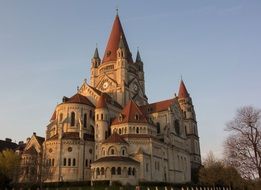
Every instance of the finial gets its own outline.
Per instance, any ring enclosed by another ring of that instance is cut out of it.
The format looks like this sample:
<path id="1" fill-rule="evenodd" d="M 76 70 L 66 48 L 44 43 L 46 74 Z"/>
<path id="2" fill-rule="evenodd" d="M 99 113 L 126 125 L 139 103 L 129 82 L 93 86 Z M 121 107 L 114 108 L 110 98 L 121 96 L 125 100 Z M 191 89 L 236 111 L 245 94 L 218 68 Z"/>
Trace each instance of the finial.
<path id="1" fill-rule="evenodd" d="M 119 9 L 117 4 L 116 9 L 116 15 L 118 15 Z"/>
<path id="2" fill-rule="evenodd" d="M 183 80 L 182 75 L 181 73 L 181 82 Z"/>
<path id="3" fill-rule="evenodd" d="M 87 79 L 85 77 L 84 82 L 85 83 L 87 83 Z"/>
<path id="4" fill-rule="evenodd" d="M 96 43 L 96 48 L 98 48 L 98 43 Z"/>
<path id="5" fill-rule="evenodd" d="M 80 89 L 78 85 L 77 88 L 77 93 L 79 93 Z"/>

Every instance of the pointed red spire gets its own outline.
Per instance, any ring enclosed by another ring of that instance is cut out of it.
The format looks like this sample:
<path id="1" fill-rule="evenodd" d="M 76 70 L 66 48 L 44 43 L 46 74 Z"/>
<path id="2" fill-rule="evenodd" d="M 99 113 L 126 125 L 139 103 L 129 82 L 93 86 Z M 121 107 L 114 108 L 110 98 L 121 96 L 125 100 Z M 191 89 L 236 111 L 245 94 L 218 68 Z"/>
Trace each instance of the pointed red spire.
<path id="1" fill-rule="evenodd" d="M 179 90 L 178 97 L 181 98 L 185 98 L 189 97 L 189 94 L 184 83 L 182 79 L 181 80 Z"/>
<path id="2" fill-rule="evenodd" d="M 118 14 L 117 14 L 114 21 L 111 32 L 106 48 L 103 59 L 102 63 L 112 61 L 116 61 L 117 55 L 117 51 L 119 47 L 119 43 L 122 35 L 122 38 L 124 45 L 126 48 L 127 55 L 128 61 L 134 62 L 132 60 L 132 59 L 130 51 L 126 40 L 122 26 L 119 18 Z"/>

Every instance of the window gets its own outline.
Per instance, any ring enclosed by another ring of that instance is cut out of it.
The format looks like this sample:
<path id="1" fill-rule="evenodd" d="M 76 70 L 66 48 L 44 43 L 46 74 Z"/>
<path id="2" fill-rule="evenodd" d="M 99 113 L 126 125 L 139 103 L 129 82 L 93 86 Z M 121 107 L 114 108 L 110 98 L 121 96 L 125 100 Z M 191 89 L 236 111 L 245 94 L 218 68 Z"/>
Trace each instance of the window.
<path id="1" fill-rule="evenodd" d="M 64 158 L 63 163 L 64 166 L 66 166 L 66 158 Z"/>
<path id="2" fill-rule="evenodd" d="M 135 168 L 133 168 L 132 173 L 133 176 L 135 176 L 136 172 Z"/>
<path id="3" fill-rule="evenodd" d="M 54 166 L 54 159 L 52 159 L 52 166 Z"/>
<path id="4" fill-rule="evenodd" d="M 121 136 L 122 131 L 123 130 L 119 129 L 119 133 Z"/>
<path id="5" fill-rule="evenodd" d="M 109 138 L 108 137 L 108 131 L 105 131 L 105 139 Z"/>
<path id="6" fill-rule="evenodd" d="M 111 175 L 115 175 L 116 174 L 116 170 L 115 167 L 112 167 L 111 170 Z"/>
<path id="7" fill-rule="evenodd" d="M 117 174 L 120 175 L 121 175 L 121 167 L 118 167 L 117 170 Z"/>
<path id="8" fill-rule="evenodd" d="M 99 120 L 99 114 L 96 115 L 96 120 Z"/>
<path id="9" fill-rule="evenodd" d="M 160 123 L 158 121 L 156 125 L 157 129 L 157 134 L 160 134 Z"/>
<path id="10" fill-rule="evenodd" d="M 139 134 L 139 128 L 137 127 L 136 129 L 136 133 Z"/>
<path id="11" fill-rule="evenodd" d="M 115 151 L 114 153 L 114 149 L 111 149 L 111 155 L 114 155 Z"/>
<path id="12" fill-rule="evenodd" d="M 73 162 L 73 166 L 76 166 L 76 159 L 74 157 Z"/>
<path id="13" fill-rule="evenodd" d="M 103 120 L 103 114 L 101 114 L 101 120 Z"/>
<path id="14" fill-rule="evenodd" d="M 71 166 L 71 159 L 69 157 L 68 162 L 68 166 Z"/>
<path id="15" fill-rule="evenodd" d="M 97 175 L 100 175 L 100 170 L 101 169 L 97 168 Z"/>
<path id="16" fill-rule="evenodd" d="M 125 154 L 125 150 L 123 148 L 122 153 L 123 157 Z"/>
<path id="17" fill-rule="evenodd" d="M 132 174 L 132 170 L 129 166 L 128 171 L 128 175 L 131 175 Z"/>
<path id="18" fill-rule="evenodd" d="M 86 113 L 84 114 L 83 127 L 86 128 L 87 128 L 87 114 Z"/>
<path id="19" fill-rule="evenodd" d="M 137 113 L 135 116 L 135 120 L 139 120 L 139 115 Z"/>
<path id="20" fill-rule="evenodd" d="M 149 166 L 148 162 L 147 164 L 146 162 L 146 172 L 148 172 Z"/>
<path id="21" fill-rule="evenodd" d="M 75 126 L 75 113 L 73 112 L 71 112 L 71 124 L 70 122 L 71 126 Z"/>
<path id="22" fill-rule="evenodd" d="M 88 167 L 88 159 L 86 159 L 85 162 L 85 167 Z"/>
<path id="23" fill-rule="evenodd" d="M 176 120 L 174 122 L 175 131 L 177 135 L 180 135 L 180 127 L 179 122 L 180 121 Z"/>
<path id="24" fill-rule="evenodd" d="M 103 167 L 101 169 L 101 175 L 104 175 L 105 173 L 105 171 Z"/>

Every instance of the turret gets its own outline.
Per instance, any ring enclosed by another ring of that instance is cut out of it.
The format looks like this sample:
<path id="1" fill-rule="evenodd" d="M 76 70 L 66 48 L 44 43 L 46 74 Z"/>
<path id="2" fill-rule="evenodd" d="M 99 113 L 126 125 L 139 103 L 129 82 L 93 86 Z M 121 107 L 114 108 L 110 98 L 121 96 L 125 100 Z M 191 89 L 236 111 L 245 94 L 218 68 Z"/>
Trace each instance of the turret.
<path id="1" fill-rule="evenodd" d="M 187 90 L 183 80 L 181 80 L 179 90 L 178 96 L 178 100 L 182 110 L 183 110 L 185 118 L 187 119 L 191 119 L 195 121 L 196 121 L 196 118 L 193 105 L 192 100 Z"/>
<path id="2" fill-rule="evenodd" d="M 136 59 L 135 63 L 136 63 L 138 68 L 138 72 L 139 82 L 142 87 L 142 91 L 144 92 L 145 95 L 145 88 L 144 73 L 143 66 L 143 62 L 141 58 L 139 50 L 137 52 Z"/>
<path id="3" fill-rule="evenodd" d="M 100 65 L 101 61 L 100 56 L 99 58 L 98 48 L 96 47 L 93 57 L 91 61 L 92 62 L 91 71 L 90 85 L 93 86 L 95 86 L 95 79 L 97 76 L 97 69 Z"/>
<path id="4" fill-rule="evenodd" d="M 179 90 L 178 97 L 178 101 L 182 110 L 184 114 L 184 123 L 187 137 L 187 141 L 189 145 L 190 149 L 191 161 L 192 170 L 191 173 L 193 174 L 197 173 L 196 171 L 200 168 L 201 164 L 201 159 L 199 141 L 197 124 L 196 117 L 192 100 L 187 90 L 183 80 L 181 80 Z M 192 176 L 193 180 L 195 180 L 195 176 Z"/>
<path id="5" fill-rule="evenodd" d="M 106 100 L 105 94 L 102 93 L 97 102 L 95 113 L 96 117 L 95 118 L 95 125 L 96 123 L 95 130 L 95 142 L 99 143 L 103 141 L 108 137 L 109 131 L 108 126 L 109 128 L 109 113 L 107 105 Z"/>

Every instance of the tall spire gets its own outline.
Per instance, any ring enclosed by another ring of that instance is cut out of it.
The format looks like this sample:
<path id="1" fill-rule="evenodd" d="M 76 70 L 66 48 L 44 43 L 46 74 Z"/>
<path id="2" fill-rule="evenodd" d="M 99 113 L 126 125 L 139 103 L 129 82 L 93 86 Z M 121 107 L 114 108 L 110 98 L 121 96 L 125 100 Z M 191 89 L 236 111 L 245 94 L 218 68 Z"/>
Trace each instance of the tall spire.
<path id="1" fill-rule="evenodd" d="M 93 58 L 96 59 L 100 59 L 98 51 L 98 48 L 96 46 Z"/>
<path id="2" fill-rule="evenodd" d="M 141 62 L 142 62 L 139 51 L 139 48 L 137 51 L 136 59 L 136 63 Z"/>
<path id="3" fill-rule="evenodd" d="M 178 97 L 181 98 L 185 98 L 189 97 L 189 94 L 184 83 L 182 79 L 181 80 L 179 90 Z"/>
<path id="4" fill-rule="evenodd" d="M 116 61 L 117 57 L 117 49 L 118 51 L 120 41 L 122 35 L 122 42 L 124 45 L 126 49 L 127 57 L 128 61 L 133 62 L 129 48 L 127 43 L 123 29 L 119 18 L 118 14 L 117 14 L 114 21 L 111 32 L 106 48 L 102 62 L 102 63 L 112 61 Z"/>

